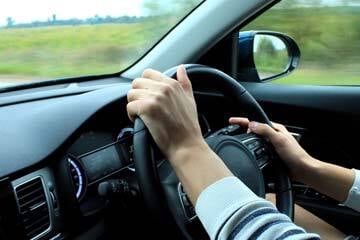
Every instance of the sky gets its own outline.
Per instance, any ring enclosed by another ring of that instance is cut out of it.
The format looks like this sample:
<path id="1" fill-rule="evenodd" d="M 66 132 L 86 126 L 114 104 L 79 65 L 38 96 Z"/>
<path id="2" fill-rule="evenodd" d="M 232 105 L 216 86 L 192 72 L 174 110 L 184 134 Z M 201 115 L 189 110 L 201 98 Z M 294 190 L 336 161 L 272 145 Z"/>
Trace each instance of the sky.
<path id="1" fill-rule="evenodd" d="M 77 18 L 82 19 L 92 17 L 96 14 L 100 16 L 120 16 L 124 15 L 133 16 L 142 16 L 143 0 L 2 0 L 0 7 L 0 27 L 7 24 L 6 18 L 11 17 L 17 23 L 21 23 L 37 21 L 45 21 L 55 13 L 58 19 L 64 19 Z"/>
<path id="2" fill-rule="evenodd" d="M 11 17 L 17 23 L 21 23 L 37 21 L 45 21 L 55 13 L 58 19 L 66 19 L 75 18 L 82 19 L 92 17 L 96 15 L 103 16 L 120 16 L 124 15 L 133 16 L 140 16 L 144 14 L 143 9 L 143 0 L 1 0 L 0 11 L 0 26 L 3 26 L 7 24 L 6 18 Z M 342 3 L 342 0 L 322 0 L 323 3 L 332 6 Z M 359 6 L 360 0 L 352 0 L 352 4 Z M 154 0 L 162 3 L 168 0 Z M 308 0 L 305 2 L 312 2 Z"/>
<path id="3" fill-rule="evenodd" d="M 285 50 L 286 48 L 286 46 L 283 41 L 276 37 L 272 36 L 268 36 L 256 35 L 255 39 L 254 40 L 254 52 L 257 52 L 258 50 L 259 45 L 260 41 L 264 39 L 264 38 L 271 41 L 273 46 L 278 50 Z"/>

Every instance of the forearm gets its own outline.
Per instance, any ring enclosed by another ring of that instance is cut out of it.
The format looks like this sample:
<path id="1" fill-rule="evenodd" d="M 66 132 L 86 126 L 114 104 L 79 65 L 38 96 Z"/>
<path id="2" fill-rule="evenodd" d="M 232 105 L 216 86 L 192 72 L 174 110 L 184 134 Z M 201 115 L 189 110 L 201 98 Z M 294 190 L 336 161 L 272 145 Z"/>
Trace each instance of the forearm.
<path id="1" fill-rule="evenodd" d="M 181 148 L 169 157 L 169 160 L 173 167 L 179 179 L 187 193 L 191 202 L 195 205 L 197 199 L 200 193 L 207 187 L 213 183 L 225 177 L 232 176 L 232 174 L 222 161 L 208 146 L 205 141 L 201 140 L 190 146 Z"/>
<path id="2" fill-rule="evenodd" d="M 306 184 L 320 192 L 341 202 L 345 201 L 347 197 L 349 191 L 354 181 L 354 173 L 352 170 L 345 168 L 332 164 L 326 163 L 310 157 L 303 166 L 296 171 L 300 174 L 295 179 Z"/>
<path id="3" fill-rule="evenodd" d="M 205 189 L 199 196 L 195 207 L 197 215 L 208 233 L 211 239 L 290 239 L 319 239 L 318 235 L 306 233 L 305 230 L 297 226 L 291 222 L 290 218 L 283 214 L 279 213 L 273 204 L 268 201 L 257 196 L 242 182 L 237 178 L 233 176 L 224 178 L 214 183 Z"/>
<path id="4" fill-rule="evenodd" d="M 211 239 L 237 239 L 241 236 L 245 236 L 250 239 L 260 237 L 267 239 L 272 239 L 281 238 L 285 236 L 296 235 L 296 239 L 319 239 L 316 234 L 308 234 L 302 229 L 293 224 L 287 216 L 280 214 L 272 204 L 265 200 L 258 197 L 242 182 L 233 175 L 223 162 L 207 145 L 204 141 L 192 143 L 189 147 L 181 147 L 174 153 L 169 156 L 169 160 L 186 191 L 191 201 L 195 207 L 197 215 L 208 233 Z M 266 228 L 262 227 L 266 224 Z"/>

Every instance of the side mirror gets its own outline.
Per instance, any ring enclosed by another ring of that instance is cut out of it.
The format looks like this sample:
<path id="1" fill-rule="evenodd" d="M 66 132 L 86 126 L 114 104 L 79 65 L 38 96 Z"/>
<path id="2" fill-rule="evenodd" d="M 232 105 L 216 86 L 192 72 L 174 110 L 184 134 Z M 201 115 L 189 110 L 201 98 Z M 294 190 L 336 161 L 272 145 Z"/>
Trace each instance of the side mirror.
<path id="1" fill-rule="evenodd" d="M 300 59 L 300 49 L 294 40 L 290 37 L 282 33 L 266 31 L 248 31 L 239 33 L 238 48 L 238 55 L 237 78 L 242 81 L 255 81 L 260 82 L 272 80 L 287 75 L 298 67 Z"/>

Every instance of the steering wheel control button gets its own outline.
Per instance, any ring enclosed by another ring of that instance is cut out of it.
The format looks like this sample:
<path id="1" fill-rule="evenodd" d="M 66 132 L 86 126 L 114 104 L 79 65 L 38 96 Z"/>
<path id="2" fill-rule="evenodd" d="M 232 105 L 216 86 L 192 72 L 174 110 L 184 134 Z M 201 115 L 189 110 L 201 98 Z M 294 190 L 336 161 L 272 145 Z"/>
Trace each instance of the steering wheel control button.
<path id="1" fill-rule="evenodd" d="M 254 141 L 253 144 L 254 149 L 256 147 L 258 147 L 261 143 L 259 141 Z"/>
<path id="2" fill-rule="evenodd" d="M 261 147 L 255 150 L 255 154 L 256 158 L 261 158 L 262 156 L 266 154 L 266 148 L 265 147 Z"/>
<path id="3" fill-rule="evenodd" d="M 263 156 L 262 158 L 258 159 L 258 162 L 260 167 L 264 165 L 269 162 L 269 157 L 267 156 Z"/>
<path id="4" fill-rule="evenodd" d="M 238 134 L 242 132 L 242 128 L 238 125 L 230 125 L 222 129 L 223 136 L 224 135 L 230 135 L 232 136 Z"/>
<path id="5" fill-rule="evenodd" d="M 236 125 L 230 125 L 224 128 L 220 131 L 220 135 L 232 135 L 230 136 L 236 135 L 236 134 L 241 132 L 241 130 L 242 130 L 240 126 Z"/>
<path id="6" fill-rule="evenodd" d="M 261 147 L 262 142 L 261 144 L 260 140 L 256 139 L 252 139 L 254 140 L 246 141 L 245 142 L 245 146 L 246 144 L 247 148 L 254 152 L 254 149 L 257 149 L 260 145 Z"/>
<path id="7" fill-rule="evenodd" d="M 245 132 L 240 126 L 236 125 L 230 125 L 228 126 L 223 128 L 215 132 L 208 137 L 214 137 L 223 135 L 232 136 L 243 133 L 245 133 Z"/>

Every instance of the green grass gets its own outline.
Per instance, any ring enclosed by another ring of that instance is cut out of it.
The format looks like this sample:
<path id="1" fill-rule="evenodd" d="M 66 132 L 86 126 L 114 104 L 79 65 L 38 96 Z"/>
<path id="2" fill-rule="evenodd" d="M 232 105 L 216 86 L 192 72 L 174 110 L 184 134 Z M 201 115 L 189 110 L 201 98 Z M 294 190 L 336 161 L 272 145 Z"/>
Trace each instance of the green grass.
<path id="1" fill-rule="evenodd" d="M 0 29 L 0 75 L 8 75 L 31 76 L 41 78 L 53 78 L 118 72 L 140 57 L 151 45 L 155 43 L 159 35 L 152 34 L 152 27 L 148 24 L 108 24 L 106 25 L 94 25 L 72 26 L 17 29 Z M 160 28 L 159 32 L 164 31 L 164 28 Z"/>
<path id="2" fill-rule="evenodd" d="M 294 72 L 287 76 L 273 81 L 273 83 L 280 84 L 290 84 L 311 85 L 360 85 L 360 72 L 350 72 L 338 70 L 320 69 L 299 69 L 294 71 Z"/>
<path id="3" fill-rule="evenodd" d="M 0 79 L 24 79 L 29 80 L 58 78 L 119 72 L 142 56 L 179 18 L 173 16 L 162 19 L 155 19 L 146 23 L 67 26 L 15 29 L 8 29 L 0 28 Z M 346 7 L 342 8 L 330 8 L 278 9 L 270 10 L 242 30 L 264 29 L 283 32 L 295 38 L 301 49 L 301 66 L 306 66 L 285 77 L 272 82 L 278 84 L 346 85 L 360 85 L 360 7 Z M 272 72 L 276 64 L 265 59 L 261 64 L 263 72 Z M 189 43 L 184 43 L 179 49 L 185 46 Z"/>
<path id="4" fill-rule="evenodd" d="M 286 9 L 274 8 L 266 12 L 248 25 L 243 30 L 266 30 L 282 32 L 294 38 L 301 50 L 301 65 L 306 66 L 296 71 L 287 77 L 274 81 L 275 83 L 288 84 L 336 85 L 360 85 L 360 46 L 359 42 L 360 36 L 360 7 L 352 6 L 346 7 L 313 7 Z M 281 1 L 279 5 L 290 3 L 290 1 Z M 312 4 L 311 0 L 306 2 Z"/>

